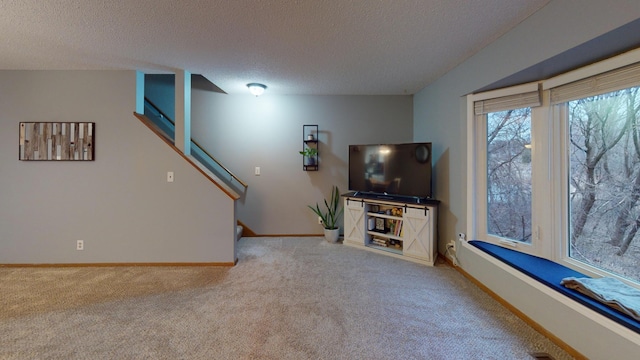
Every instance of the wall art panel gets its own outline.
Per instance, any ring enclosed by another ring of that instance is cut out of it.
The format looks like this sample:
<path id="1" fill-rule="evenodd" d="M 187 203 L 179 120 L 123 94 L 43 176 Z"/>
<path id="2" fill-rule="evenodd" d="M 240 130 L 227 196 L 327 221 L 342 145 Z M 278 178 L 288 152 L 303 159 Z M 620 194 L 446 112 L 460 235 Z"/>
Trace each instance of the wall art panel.
<path id="1" fill-rule="evenodd" d="M 19 149 L 19 160 L 30 161 L 90 161 L 94 160 L 95 135 L 95 123 L 87 122 L 20 122 Z"/>

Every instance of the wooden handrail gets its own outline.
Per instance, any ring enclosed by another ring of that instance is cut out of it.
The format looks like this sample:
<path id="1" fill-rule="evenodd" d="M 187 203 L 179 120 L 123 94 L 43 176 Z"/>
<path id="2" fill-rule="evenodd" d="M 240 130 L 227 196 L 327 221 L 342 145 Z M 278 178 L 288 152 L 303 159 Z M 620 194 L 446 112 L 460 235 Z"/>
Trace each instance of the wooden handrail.
<path id="1" fill-rule="evenodd" d="M 149 98 L 145 97 L 144 100 L 147 102 L 158 112 L 166 119 L 175 126 L 175 122 L 159 108 L 156 104 L 152 102 Z"/>
<path id="2" fill-rule="evenodd" d="M 226 167 L 219 162 L 216 158 L 211 155 L 201 146 L 194 140 L 190 140 L 201 150 L 219 166 L 246 189 L 249 186 L 234 174 Z"/>
<path id="3" fill-rule="evenodd" d="M 149 119 L 146 115 L 133 112 L 133 115 L 139 119 L 142 123 L 159 136 L 162 140 L 206 177 L 230 197 L 235 200 L 239 200 L 240 196 L 237 192 L 220 179 L 207 168 L 198 161 L 196 163 L 194 157 L 186 155 L 171 142 L 171 140 L 165 137 L 162 132 L 153 121 Z"/>
<path id="4" fill-rule="evenodd" d="M 239 183 L 246 189 L 248 185 L 240 179 L 214 157 L 210 154 L 198 143 L 195 140 L 191 139 L 191 143 L 192 142 L 203 152 L 234 179 Z M 145 101 L 147 102 L 166 119 L 175 126 L 175 122 L 168 116 L 156 105 L 152 101 L 145 97 Z"/>

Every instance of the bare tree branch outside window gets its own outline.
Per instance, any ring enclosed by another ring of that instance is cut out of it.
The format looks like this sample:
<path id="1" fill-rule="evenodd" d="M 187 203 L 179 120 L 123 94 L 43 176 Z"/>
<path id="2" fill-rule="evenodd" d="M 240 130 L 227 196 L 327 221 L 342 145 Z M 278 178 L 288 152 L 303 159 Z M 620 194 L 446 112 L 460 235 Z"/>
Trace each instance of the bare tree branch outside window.
<path id="1" fill-rule="evenodd" d="M 526 108 L 511 110 L 487 114 L 487 226 L 489 234 L 512 240 L 531 243 L 531 178 L 532 174 L 531 159 L 531 108 Z"/>
<path id="2" fill-rule="evenodd" d="M 569 199 L 570 203 L 570 257 L 639 282 L 640 248 L 637 239 L 638 231 L 640 227 L 640 126 L 639 122 L 640 104 L 640 87 L 636 87 L 568 102 L 570 155 Z"/>

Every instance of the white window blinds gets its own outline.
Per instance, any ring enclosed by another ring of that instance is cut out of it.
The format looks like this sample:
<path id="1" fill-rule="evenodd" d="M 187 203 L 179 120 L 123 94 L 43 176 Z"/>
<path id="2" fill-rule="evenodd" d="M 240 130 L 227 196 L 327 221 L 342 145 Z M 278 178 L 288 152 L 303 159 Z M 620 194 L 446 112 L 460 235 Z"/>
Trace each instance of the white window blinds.
<path id="1" fill-rule="evenodd" d="M 502 111 L 521 108 L 541 106 L 541 88 L 538 86 L 538 90 L 534 91 L 499 97 L 476 101 L 474 103 L 474 109 L 475 115 L 479 115 Z"/>
<path id="2" fill-rule="evenodd" d="M 580 80 L 550 89 L 551 104 L 554 105 L 578 99 L 598 95 L 640 85 L 640 63 L 637 63 L 596 75 Z"/>

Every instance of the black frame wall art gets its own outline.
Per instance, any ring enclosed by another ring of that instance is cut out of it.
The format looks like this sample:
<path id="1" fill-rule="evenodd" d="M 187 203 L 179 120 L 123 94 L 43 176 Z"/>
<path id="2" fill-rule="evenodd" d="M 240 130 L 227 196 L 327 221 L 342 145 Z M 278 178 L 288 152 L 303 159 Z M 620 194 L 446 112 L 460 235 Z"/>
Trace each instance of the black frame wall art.
<path id="1" fill-rule="evenodd" d="M 19 140 L 19 160 L 24 161 L 93 161 L 95 158 L 94 147 L 95 149 L 95 123 L 91 122 L 21 122 L 19 131 L 20 135 Z"/>

